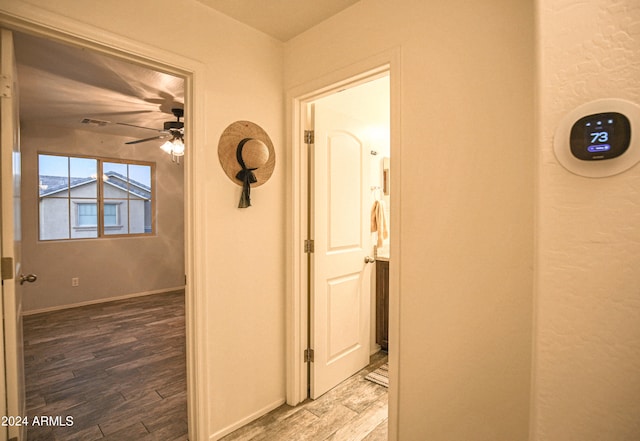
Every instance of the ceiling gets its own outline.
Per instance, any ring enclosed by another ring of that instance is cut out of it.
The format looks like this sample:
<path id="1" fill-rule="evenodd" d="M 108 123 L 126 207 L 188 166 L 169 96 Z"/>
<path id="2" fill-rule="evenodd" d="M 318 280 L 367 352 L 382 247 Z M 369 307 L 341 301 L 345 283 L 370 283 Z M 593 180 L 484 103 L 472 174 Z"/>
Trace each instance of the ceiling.
<path id="1" fill-rule="evenodd" d="M 325 20 L 359 1 L 360 0 L 197 0 L 201 3 L 284 42 Z"/>
<path id="2" fill-rule="evenodd" d="M 95 130 L 105 133 L 133 138 L 142 138 L 154 136 L 163 128 L 163 121 L 176 120 L 171 111 L 173 107 L 184 108 L 184 80 L 179 78 L 87 50 L 61 44 L 49 40 L 14 32 L 14 41 L 18 74 L 21 125 L 27 126 L 34 123 L 65 128 Z M 103 121 L 103 125 L 82 124 L 84 118 Z M 140 129 L 115 123 L 131 124 L 150 128 Z"/>
<path id="3" fill-rule="evenodd" d="M 35 123 L 67 128 L 88 130 L 128 137 L 134 139 L 153 137 L 162 129 L 164 121 L 176 121 L 170 109 L 184 107 L 184 80 L 176 77 L 88 50 L 62 44 L 49 40 L 16 32 L 14 36 L 20 93 L 20 118 L 24 126 Z M 359 0 L 197 0 L 204 4 L 283 41 L 287 40 L 357 2 Z M 86 118 L 104 122 L 100 125 L 81 123 Z M 145 127 L 136 128 L 130 125 Z"/>

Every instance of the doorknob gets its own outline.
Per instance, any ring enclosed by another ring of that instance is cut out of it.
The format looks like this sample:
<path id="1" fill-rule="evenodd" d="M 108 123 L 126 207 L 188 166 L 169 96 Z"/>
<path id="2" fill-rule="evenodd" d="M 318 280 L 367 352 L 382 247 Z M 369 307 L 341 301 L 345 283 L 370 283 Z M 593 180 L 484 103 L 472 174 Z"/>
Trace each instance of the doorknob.
<path id="1" fill-rule="evenodd" d="M 26 276 L 23 274 L 21 274 L 19 279 L 20 281 L 20 285 L 22 285 L 26 282 L 32 283 L 36 281 L 37 279 L 37 275 L 33 274 L 26 275 Z"/>
<path id="2" fill-rule="evenodd" d="M 371 256 L 366 256 L 364 259 L 365 263 L 371 263 L 375 262 L 375 258 L 369 257 Z"/>

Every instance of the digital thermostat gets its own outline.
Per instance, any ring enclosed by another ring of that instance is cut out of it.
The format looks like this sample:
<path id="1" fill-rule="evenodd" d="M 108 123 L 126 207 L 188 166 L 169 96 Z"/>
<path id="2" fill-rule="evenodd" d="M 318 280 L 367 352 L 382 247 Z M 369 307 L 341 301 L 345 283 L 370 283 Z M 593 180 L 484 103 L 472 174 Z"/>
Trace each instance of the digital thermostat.
<path id="1" fill-rule="evenodd" d="M 564 117 L 557 129 L 554 141 L 554 151 L 557 158 L 562 165 L 570 171 L 579 175 L 590 177 L 604 177 L 620 173 L 630 168 L 640 161 L 640 147 L 638 137 L 633 129 L 640 130 L 640 107 L 628 101 L 617 99 L 603 99 L 590 102 L 578 107 Z"/>
<path id="2" fill-rule="evenodd" d="M 629 147 L 630 137 L 630 124 L 629 120 L 625 115 L 615 112 L 609 112 L 589 115 L 585 116 L 574 123 L 571 129 L 570 136 L 570 143 L 571 153 L 577 158 L 581 160 L 603 160 L 615 158 L 625 153 Z"/>

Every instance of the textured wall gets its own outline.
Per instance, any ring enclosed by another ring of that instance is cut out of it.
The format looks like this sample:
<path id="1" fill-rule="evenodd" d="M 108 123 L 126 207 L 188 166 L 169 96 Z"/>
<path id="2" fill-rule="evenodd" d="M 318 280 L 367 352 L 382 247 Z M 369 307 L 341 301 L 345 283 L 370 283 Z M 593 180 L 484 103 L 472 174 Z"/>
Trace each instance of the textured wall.
<path id="1" fill-rule="evenodd" d="M 393 146 L 391 246 L 391 306 L 400 313 L 390 318 L 391 396 L 389 439 L 404 441 L 524 441 L 529 435 L 529 421 L 533 274 L 534 136 L 534 1 L 512 0 L 471 1 L 364 0 L 288 42 L 285 48 L 285 86 L 289 88 L 315 80 L 394 47 L 401 52 L 399 75 L 400 91 L 393 101 L 400 116 L 398 142 Z"/>
<path id="2" fill-rule="evenodd" d="M 539 216 L 537 326 L 534 400 L 533 441 L 640 440 L 640 271 L 640 165 L 617 176 L 598 179 L 579 177 L 563 169 L 553 155 L 552 142 L 557 123 L 563 115 L 578 105 L 598 98 L 617 97 L 640 103 L 640 3 L 636 0 L 540 0 L 539 5 L 540 55 L 540 97 Z"/>

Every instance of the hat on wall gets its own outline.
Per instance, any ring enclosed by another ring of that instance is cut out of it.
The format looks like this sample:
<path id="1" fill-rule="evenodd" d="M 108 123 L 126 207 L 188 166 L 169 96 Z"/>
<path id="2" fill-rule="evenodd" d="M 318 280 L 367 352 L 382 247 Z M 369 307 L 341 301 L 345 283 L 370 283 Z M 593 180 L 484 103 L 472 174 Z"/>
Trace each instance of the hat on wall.
<path id="1" fill-rule="evenodd" d="M 275 153 L 273 145 L 267 133 L 259 126 L 249 121 L 236 121 L 227 127 L 222 134 L 219 141 L 218 152 L 220 163 L 227 176 L 235 183 L 243 187 L 242 195 L 238 207 L 243 208 L 250 206 L 250 187 L 257 187 L 265 183 L 271 176 L 275 167 Z"/>

